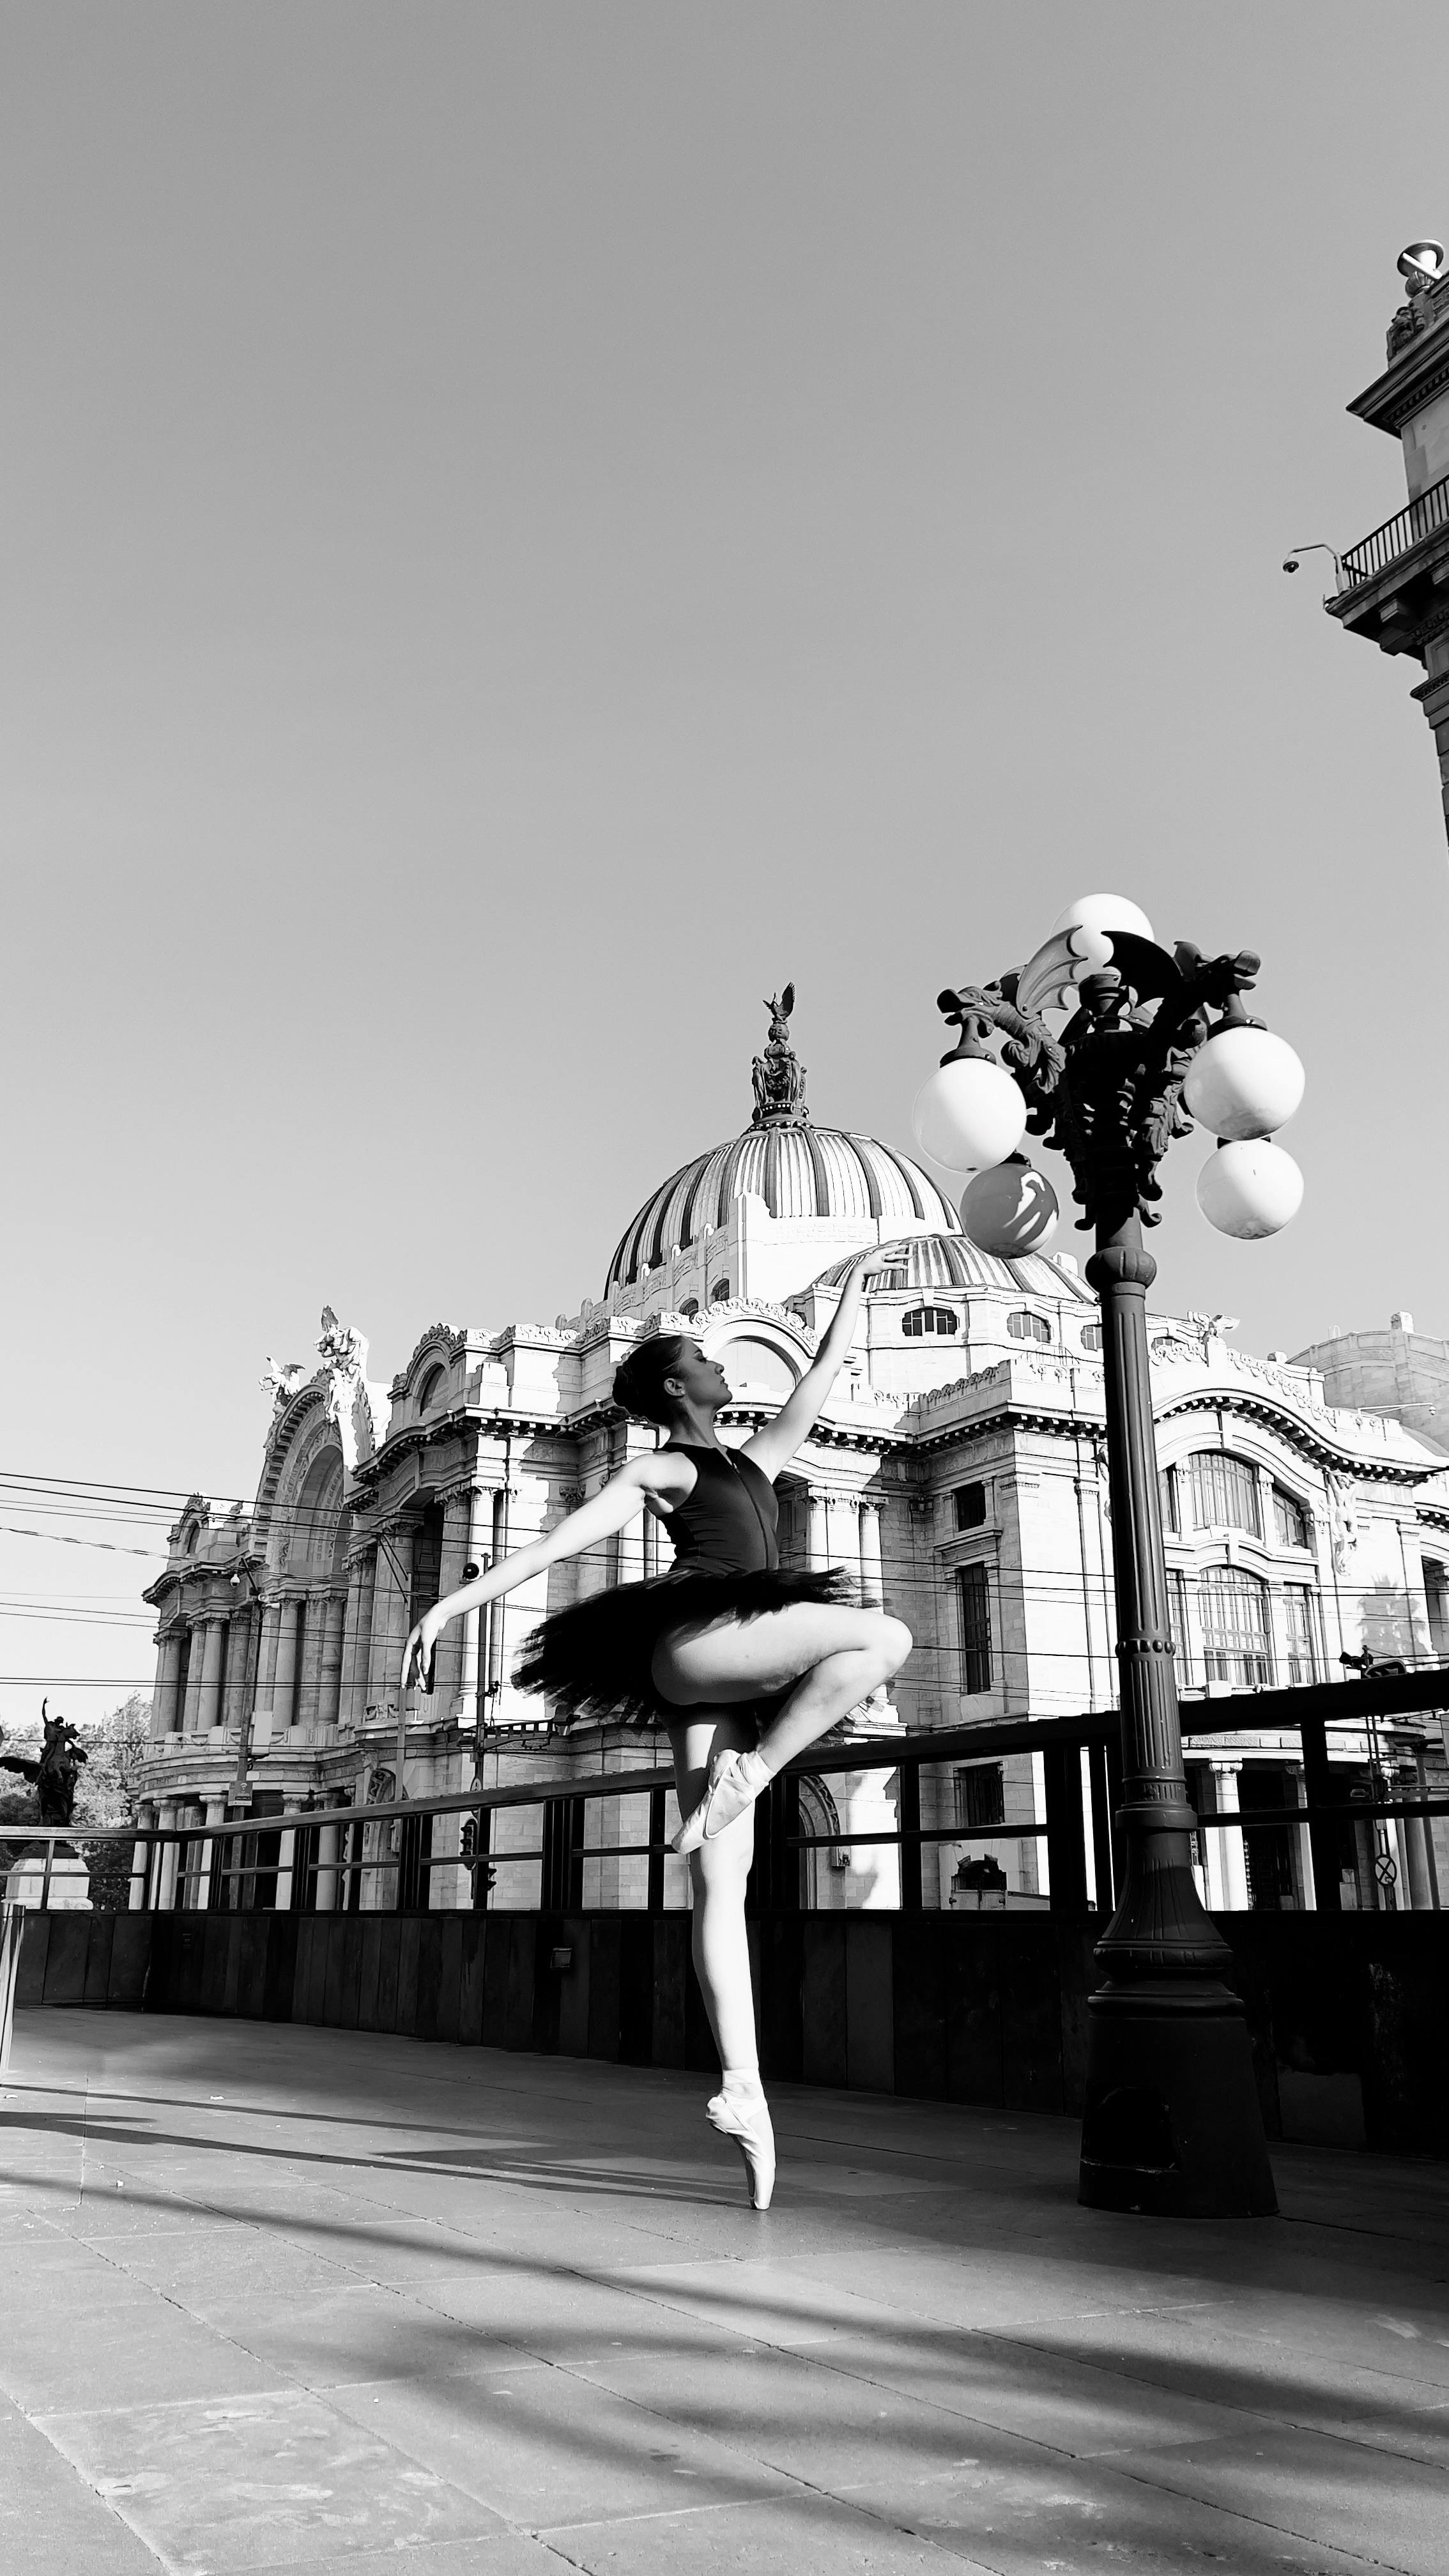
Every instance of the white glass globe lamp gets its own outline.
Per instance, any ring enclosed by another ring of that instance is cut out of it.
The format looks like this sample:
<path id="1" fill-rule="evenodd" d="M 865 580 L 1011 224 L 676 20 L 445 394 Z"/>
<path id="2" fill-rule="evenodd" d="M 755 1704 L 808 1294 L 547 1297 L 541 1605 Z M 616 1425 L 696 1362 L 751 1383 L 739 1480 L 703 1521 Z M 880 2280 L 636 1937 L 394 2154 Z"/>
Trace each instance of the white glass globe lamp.
<path id="1" fill-rule="evenodd" d="M 1304 1066 L 1293 1048 L 1267 1030 L 1244 1022 L 1218 1028 L 1200 1049 L 1184 1080 L 1182 1098 L 1191 1115 L 1212 1134 L 1229 1141 L 1266 1137 L 1293 1116 L 1302 1101 L 1305 1084 Z"/>
<path id="2" fill-rule="evenodd" d="M 1056 1234 L 1060 1208 L 1051 1182 L 1022 1156 L 1013 1154 L 992 1168 L 979 1171 L 968 1184 L 960 1203 L 960 1218 L 965 1235 L 982 1252 L 1005 1260 L 1042 1252 Z"/>
<path id="3" fill-rule="evenodd" d="M 1222 1142 L 1198 1175 L 1197 1196 L 1202 1213 L 1219 1232 L 1243 1240 L 1261 1239 L 1280 1231 L 1298 1212 L 1304 1193 L 1303 1175 L 1294 1161 L 1282 1148 L 1260 1137 Z"/>
<path id="4" fill-rule="evenodd" d="M 1051 927 L 1053 935 L 1079 930 L 1094 932 L 1127 932 L 1149 941 L 1155 940 L 1152 925 L 1143 911 L 1129 900 L 1115 895 L 1099 893 L 1078 898 L 1064 908 Z"/>
<path id="5" fill-rule="evenodd" d="M 1025 1130 L 1026 1100 L 1016 1083 L 998 1063 L 986 1056 L 959 1055 L 948 1058 L 924 1084 L 913 1107 L 913 1130 L 921 1151 L 948 1169 L 965 1172 L 991 1168 L 1017 1149 Z"/>

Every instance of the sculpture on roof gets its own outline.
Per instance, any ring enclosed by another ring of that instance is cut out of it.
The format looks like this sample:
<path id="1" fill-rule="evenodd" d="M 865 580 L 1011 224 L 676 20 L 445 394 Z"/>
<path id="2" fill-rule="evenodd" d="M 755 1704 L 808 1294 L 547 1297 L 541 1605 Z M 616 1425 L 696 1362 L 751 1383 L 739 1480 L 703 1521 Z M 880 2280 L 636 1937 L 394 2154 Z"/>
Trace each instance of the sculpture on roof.
<path id="1" fill-rule="evenodd" d="M 770 1013 L 770 1026 L 764 1052 L 753 1059 L 752 1074 L 755 1102 L 752 1123 L 756 1128 L 777 1124 L 803 1125 L 810 1122 L 804 1099 L 806 1070 L 796 1056 L 789 1042 L 789 1021 L 794 1009 L 795 995 L 793 982 L 787 983 L 781 995 L 769 998 L 764 1005 Z"/>
<path id="2" fill-rule="evenodd" d="M 360 1332 L 343 1324 L 329 1304 L 322 1309 L 318 1353 L 327 1374 L 326 1417 L 337 1426 L 347 1477 L 353 1476 L 360 1460 L 373 1456 L 380 1441 L 379 1410 L 366 1377 L 368 1342 Z"/>
<path id="3" fill-rule="evenodd" d="M 278 1364 L 269 1353 L 266 1358 L 265 1373 L 260 1383 L 263 1392 L 271 1396 L 276 1410 L 281 1411 L 306 1381 L 309 1372 L 303 1363 Z"/>

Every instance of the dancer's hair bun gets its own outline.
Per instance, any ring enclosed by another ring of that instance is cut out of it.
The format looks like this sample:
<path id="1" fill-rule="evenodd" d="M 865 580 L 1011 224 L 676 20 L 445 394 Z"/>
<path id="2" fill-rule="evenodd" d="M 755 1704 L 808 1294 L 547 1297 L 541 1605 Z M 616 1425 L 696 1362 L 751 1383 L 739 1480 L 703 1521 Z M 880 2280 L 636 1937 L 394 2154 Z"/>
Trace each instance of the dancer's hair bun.
<path id="1" fill-rule="evenodd" d="M 686 1336 L 653 1334 L 641 1340 L 616 1371 L 613 1382 L 613 1399 L 630 1415 L 667 1428 L 670 1407 L 664 1391 L 664 1379 L 675 1372 L 687 1346 Z"/>

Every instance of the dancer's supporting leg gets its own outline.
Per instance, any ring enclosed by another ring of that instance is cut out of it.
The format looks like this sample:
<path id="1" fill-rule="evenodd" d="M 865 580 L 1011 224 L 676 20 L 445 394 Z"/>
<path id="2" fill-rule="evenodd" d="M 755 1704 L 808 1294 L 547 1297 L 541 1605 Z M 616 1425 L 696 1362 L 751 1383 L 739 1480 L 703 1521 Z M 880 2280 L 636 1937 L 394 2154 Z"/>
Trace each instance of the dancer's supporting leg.
<path id="1" fill-rule="evenodd" d="M 746 1812 L 727 1830 L 690 1852 L 693 1897 L 692 1956 L 722 2068 L 722 2088 L 707 2107 L 711 2123 L 741 2146 L 754 2208 L 767 2209 L 774 2180 L 775 2158 L 773 2134 L 759 2076 L 751 1972 L 744 1908 L 745 1890 L 753 1853 L 753 1813 Z M 750 1718 L 724 1710 L 703 1711 L 670 1729 L 680 1807 L 686 1815 L 706 1793 L 711 1767 L 721 1754 L 743 1752 L 753 1744 L 756 1729 Z"/>
<path id="2" fill-rule="evenodd" d="M 905 1623 L 881 1612 L 799 1602 L 751 1619 L 721 1621 L 694 1633 L 679 1633 L 663 1641 L 653 1663 L 656 1685 L 676 1706 L 708 1701 L 725 1704 L 789 1691 L 753 1752 L 723 1746 L 711 1761 L 708 1785 L 692 1810 L 688 1808 L 674 1847 L 689 1851 L 722 1832 L 750 1805 L 772 1776 L 899 1670 L 914 1642 Z"/>

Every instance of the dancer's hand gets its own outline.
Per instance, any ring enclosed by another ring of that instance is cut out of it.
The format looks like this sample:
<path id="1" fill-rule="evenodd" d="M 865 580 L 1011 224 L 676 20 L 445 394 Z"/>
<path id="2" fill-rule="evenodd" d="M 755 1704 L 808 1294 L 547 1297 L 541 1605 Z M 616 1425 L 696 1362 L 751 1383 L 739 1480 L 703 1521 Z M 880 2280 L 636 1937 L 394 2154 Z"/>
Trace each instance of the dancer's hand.
<path id="1" fill-rule="evenodd" d="M 404 1650 L 401 1685 L 404 1692 L 414 1683 L 429 1695 L 434 1688 L 434 1663 L 437 1640 L 446 1622 L 435 1607 L 427 1611 L 409 1633 Z"/>
<path id="2" fill-rule="evenodd" d="M 900 1266 L 907 1257 L 909 1246 L 905 1239 L 899 1239 L 885 1244 L 869 1247 L 859 1254 L 853 1266 L 860 1271 L 863 1283 L 885 1271 Z"/>

